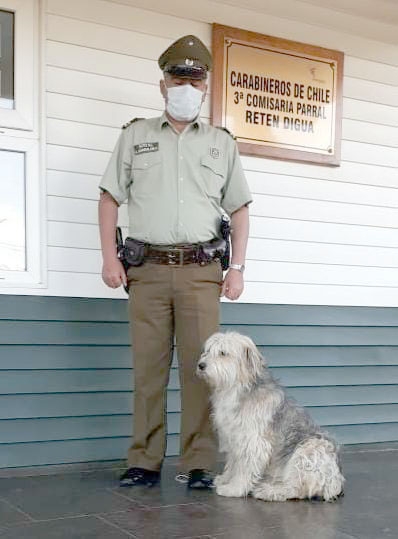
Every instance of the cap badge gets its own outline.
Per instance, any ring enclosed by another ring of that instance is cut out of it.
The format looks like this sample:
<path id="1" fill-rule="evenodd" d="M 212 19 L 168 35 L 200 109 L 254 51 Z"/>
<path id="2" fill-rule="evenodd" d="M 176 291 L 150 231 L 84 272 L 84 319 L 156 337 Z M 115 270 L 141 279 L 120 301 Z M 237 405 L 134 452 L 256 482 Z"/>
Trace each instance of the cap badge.
<path id="1" fill-rule="evenodd" d="M 185 58 L 185 65 L 189 66 L 193 66 L 194 62 L 192 59 L 187 58 L 186 60 Z"/>
<path id="2" fill-rule="evenodd" d="M 220 156 L 220 150 L 218 148 L 212 147 L 210 149 L 210 156 L 214 159 L 218 159 Z"/>

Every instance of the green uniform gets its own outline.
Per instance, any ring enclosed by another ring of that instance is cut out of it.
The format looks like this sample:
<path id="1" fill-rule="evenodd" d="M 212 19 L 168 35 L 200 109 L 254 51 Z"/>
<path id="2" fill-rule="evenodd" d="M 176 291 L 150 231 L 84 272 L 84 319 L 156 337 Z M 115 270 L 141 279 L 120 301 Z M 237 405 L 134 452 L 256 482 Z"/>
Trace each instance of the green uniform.
<path id="1" fill-rule="evenodd" d="M 217 235 L 220 218 L 223 211 L 230 215 L 252 199 L 242 169 L 235 141 L 227 131 L 206 124 L 199 120 L 193 122 L 180 134 L 176 133 L 164 114 L 159 118 L 134 121 L 123 130 L 99 187 L 109 192 L 120 205 L 128 199 L 129 236 L 153 244 L 195 243 L 212 239 Z"/>
<path id="2" fill-rule="evenodd" d="M 215 462 L 217 445 L 210 421 L 208 386 L 194 374 L 204 341 L 219 328 L 219 297 L 222 284 L 222 271 L 219 261 L 203 266 L 194 263 L 181 266 L 168 266 L 148 262 L 128 270 L 130 327 L 134 361 L 135 391 L 134 440 L 128 454 L 129 466 L 155 470 L 160 470 L 164 458 L 166 433 L 165 418 L 165 398 L 171 362 L 174 335 L 176 339 L 181 391 L 180 470 L 185 472 L 197 468 L 212 469 Z M 243 173 L 235 141 L 229 133 L 196 120 L 189 124 L 181 134 L 176 133 L 165 114 L 158 118 L 132 121 L 123 129 L 100 185 L 101 189 L 108 191 L 119 205 L 128 200 L 129 236 L 156 245 L 170 245 L 202 242 L 214 238 L 217 234 L 222 213 L 231 214 L 252 200 Z"/>

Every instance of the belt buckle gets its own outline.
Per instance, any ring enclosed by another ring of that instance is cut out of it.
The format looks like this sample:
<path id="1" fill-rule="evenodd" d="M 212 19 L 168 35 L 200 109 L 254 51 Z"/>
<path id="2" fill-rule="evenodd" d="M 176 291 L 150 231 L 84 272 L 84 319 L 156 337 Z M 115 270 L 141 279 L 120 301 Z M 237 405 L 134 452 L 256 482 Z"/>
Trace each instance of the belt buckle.
<path id="1" fill-rule="evenodd" d="M 171 265 L 175 265 L 182 266 L 184 263 L 184 250 L 179 248 L 168 249 L 168 264 Z M 177 253 L 178 255 L 178 261 L 177 258 Z"/>

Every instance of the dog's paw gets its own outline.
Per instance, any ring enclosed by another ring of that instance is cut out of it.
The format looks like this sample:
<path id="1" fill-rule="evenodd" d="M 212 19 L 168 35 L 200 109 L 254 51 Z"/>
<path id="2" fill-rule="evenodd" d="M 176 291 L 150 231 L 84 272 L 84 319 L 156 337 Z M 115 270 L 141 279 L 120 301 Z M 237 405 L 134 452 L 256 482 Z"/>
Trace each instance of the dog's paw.
<path id="1" fill-rule="evenodd" d="M 286 501 L 289 499 L 296 499 L 296 500 L 300 498 L 299 494 L 280 486 L 276 488 L 274 485 L 263 483 L 254 488 L 252 492 L 252 496 L 257 499 L 272 502 L 277 502 Z"/>
<path id="2" fill-rule="evenodd" d="M 220 486 L 226 483 L 226 477 L 224 477 L 224 474 L 218 474 L 220 475 L 216 475 L 213 480 L 213 484 L 217 487 L 218 486 Z"/>
<path id="3" fill-rule="evenodd" d="M 221 496 L 230 497 L 242 497 L 246 496 L 246 494 L 245 490 L 238 486 L 231 484 L 222 484 L 216 486 L 216 493 Z"/>

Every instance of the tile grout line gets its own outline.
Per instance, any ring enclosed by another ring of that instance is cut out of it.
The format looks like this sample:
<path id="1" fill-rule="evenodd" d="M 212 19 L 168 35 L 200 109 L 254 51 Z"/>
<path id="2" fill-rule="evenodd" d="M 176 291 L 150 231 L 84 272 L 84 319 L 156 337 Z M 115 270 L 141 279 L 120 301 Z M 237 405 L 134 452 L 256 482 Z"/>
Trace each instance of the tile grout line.
<path id="1" fill-rule="evenodd" d="M 33 519 L 29 522 L 22 522 L 16 523 L 10 526 L 6 525 L 7 526 L 0 529 L 12 529 L 25 528 L 32 524 L 40 524 L 54 522 L 92 517 L 101 520 L 125 533 L 128 536 L 137 539 L 137 536 L 132 534 L 128 531 L 124 530 L 115 524 L 109 521 L 100 514 L 91 513 L 89 514 L 72 515 L 61 517 L 57 517 L 48 519 L 44 519 L 36 520 Z M 125 513 L 128 511 L 118 511 L 111 514 Z M 0 501 L 4 501 L 1 497 Z"/>
<path id="2" fill-rule="evenodd" d="M 109 521 L 104 517 L 97 514 L 95 517 L 118 530 L 124 533 L 129 537 L 134 538 L 132 539 L 137 539 L 137 536 L 133 534 L 122 528 L 116 524 L 110 521 Z"/>
<path id="3" fill-rule="evenodd" d="M 201 501 L 195 501 L 184 503 L 179 503 L 163 505 L 151 505 L 147 503 L 140 502 L 134 498 L 124 495 L 111 488 L 105 489 L 109 491 L 117 496 L 134 503 L 139 507 L 137 508 L 146 509 L 154 509 L 165 508 L 185 506 L 194 505 L 205 505 L 209 508 L 214 509 L 211 505 Z"/>
<path id="4" fill-rule="evenodd" d="M 145 507 L 147 507 L 151 509 L 159 509 L 166 508 L 179 507 L 193 505 L 206 505 L 201 502 L 189 502 L 187 503 L 176 504 L 158 505 L 154 505 L 156 506 L 149 505 Z M 209 508 L 211 508 L 210 504 L 208 507 Z"/>
<path id="5" fill-rule="evenodd" d="M 17 506 L 15 506 L 5 498 L 1 497 L 0 500 L 8 505 L 13 509 L 19 512 L 26 517 L 32 522 L 36 522 L 36 521 L 32 516 L 27 513 L 26 513 Z"/>
<path id="6" fill-rule="evenodd" d="M 31 521 L 27 522 L 20 522 L 16 523 L 11 526 L 8 526 L 8 528 L 12 527 L 13 528 L 20 528 L 25 527 L 30 524 L 37 524 L 48 523 L 57 521 L 77 519 L 90 517 L 92 516 L 96 516 L 95 512 L 89 514 L 80 514 L 64 516 L 50 518 L 44 519 L 32 519 Z"/>
<path id="7" fill-rule="evenodd" d="M 127 500 L 132 503 L 138 505 L 138 507 L 142 508 L 146 508 L 147 506 L 144 504 L 135 499 L 120 493 L 116 490 L 117 487 L 112 488 L 108 487 L 108 488 L 104 489 L 110 492 L 110 493 L 115 495 L 123 499 Z"/>

